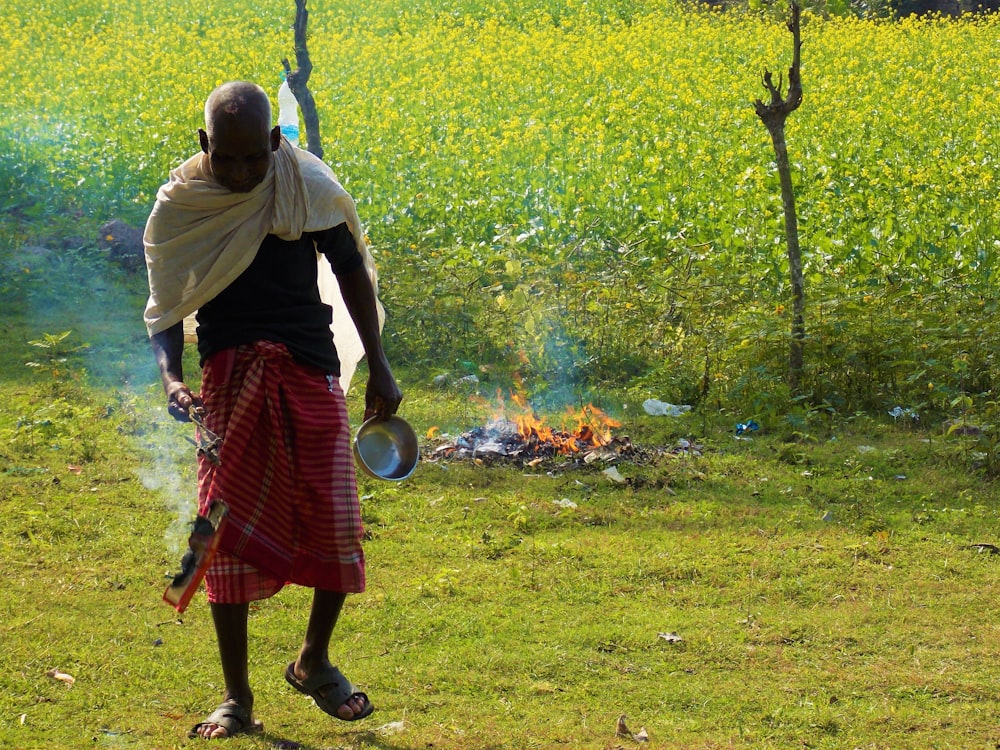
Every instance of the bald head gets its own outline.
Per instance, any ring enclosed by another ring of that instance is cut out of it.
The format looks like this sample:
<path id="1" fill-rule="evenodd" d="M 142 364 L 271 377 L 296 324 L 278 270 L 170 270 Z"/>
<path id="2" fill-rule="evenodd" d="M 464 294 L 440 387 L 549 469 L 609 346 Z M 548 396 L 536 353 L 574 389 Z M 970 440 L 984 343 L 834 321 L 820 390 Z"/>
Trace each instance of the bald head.
<path id="1" fill-rule="evenodd" d="M 238 121 L 248 124 L 255 124 L 266 131 L 270 129 L 271 107 L 269 99 L 263 88 L 256 84 L 244 81 L 234 81 L 221 84 L 211 93 L 205 103 L 205 127 L 211 139 L 218 123 L 225 121 Z"/>
<path id="2" fill-rule="evenodd" d="M 272 154 L 280 145 L 280 128 L 270 128 L 271 108 L 267 93 L 258 85 L 243 81 L 234 81 L 220 85 L 209 95 L 205 105 L 205 129 L 199 131 L 202 150 L 208 155 L 213 176 L 219 184 L 235 192 L 248 192 L 262 182 L 271 164 Z"/>

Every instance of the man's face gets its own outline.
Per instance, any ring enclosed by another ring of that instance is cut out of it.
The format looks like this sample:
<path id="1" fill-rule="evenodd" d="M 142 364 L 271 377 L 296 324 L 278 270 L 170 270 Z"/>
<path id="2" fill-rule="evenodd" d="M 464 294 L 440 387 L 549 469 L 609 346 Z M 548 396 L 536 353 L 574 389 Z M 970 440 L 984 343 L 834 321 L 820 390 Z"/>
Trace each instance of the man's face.
<path id="1" fill-rule="evenodd" d="M 269 132 L 266 124 L 253 117 L 247 118 L 219 117 L 215 121 L 211 138 L 202 130 L 198 131 L 203 151 L 208 154 L 213 177 L 221 185 L 235 193 L 246 193 L 251 191 L 263 181 L 271 164 L 272 154 L 280 141 L 280 129 L 276 127 Z"/>

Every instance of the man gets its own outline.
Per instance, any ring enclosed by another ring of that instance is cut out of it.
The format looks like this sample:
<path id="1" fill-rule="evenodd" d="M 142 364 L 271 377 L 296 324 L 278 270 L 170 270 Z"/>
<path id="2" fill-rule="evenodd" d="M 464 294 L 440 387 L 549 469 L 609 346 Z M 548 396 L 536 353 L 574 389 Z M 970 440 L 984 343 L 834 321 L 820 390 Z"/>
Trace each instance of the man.
<path id="1" fill-rule="evenodd" d="M 191 407 L 204 408 L 205 427 L 222 438 L 218 465 L 205 456 L 199 458 L 199 513 L 221 498 L 230 509 L 217 554 L 205 577 L 225 684 L 223 704 L 190 731 L 192 737 L 221 738 L 262 728 L 253 716 L 253 696 L 248 677 L 248 603 L 271 596 L 289 582 L 315 589 L 302 647 L 284 674 L 287 681 L 332 716 L 349 722 L 369 716 L 374 705 L 329 662 L 328 644 L 347 594 L 365 590 L 361 522 L 338 354 L 341 333 L 331 333 L 331 310 L 319 293 L 326 274 L 335 273 L 337 289 L 369 363 L 364 416 L 395 414 L 402 397 L 382 348 L 374 269 L 352 200 L 322 161 L 290 145 L 271 124 L 270 102 L 259 85 L 231 81 L 213 91 L 205 104 L 205 129 L 199 131 L 201 152 L 176 169 L 159 192 L 144 235 L 150 291 L 145 318 L 172 416 L 187 422 Z M 183 381 L 183 319 L 196 311 L 202 374 L 200 396 Z"/>

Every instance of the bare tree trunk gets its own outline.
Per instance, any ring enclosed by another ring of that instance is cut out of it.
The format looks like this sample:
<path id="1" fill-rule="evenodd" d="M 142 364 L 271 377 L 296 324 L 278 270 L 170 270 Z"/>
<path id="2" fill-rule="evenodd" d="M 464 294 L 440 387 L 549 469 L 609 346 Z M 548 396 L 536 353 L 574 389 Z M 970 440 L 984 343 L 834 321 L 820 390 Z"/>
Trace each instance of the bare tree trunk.
<path id="1" fill-rule="evenodd" d="M 788 74 L 789 87 L 787 97 L 783 97 L 780 82 L 775 87 L 770 71 L 765 71 L 762 78 L 763 85 L 770 95 L 770 100 L 766 105 L 761 99 L 755 100 L 755 111 L 770 133 L 780 180 L 785 224 L 786 244 L 792 293 L 792 321 L 788 379 L 793 395 L 797 395 L 801 385 L 804 362 L 805 322 L 805 292 L 793 186 L 785 136 L 785 122 L 789 114 L 800 106 L 803 98 L 800 71 L 800 8 L 794 0 L 791 4 L 791 17 L 787 26 L 793 37 L 793 61 Z"/>
<path id="2" fill-rule="evenodd" d="M 294 40 L 297 69 L 293 71 L 287 58 L 282 59 L 288 84 L 300 107 L 305 127 L 307 150 L 322 160 L 323 150 L 321 143 L 318 114 L 314 99 L 307 85 L 312 71 L 312 63 L 308 52 L 306 31 L 308 19 L 308 12 L 306 8 L 306 0 L 296 0 L 296 15 L 294 25 Z"/>
<path id="3" fill-rule="evenodd" d="M 797 226 L 797 216 L 786 142 L 783 129 L 779 132 L 771 134 L 780 179 L 784 216 L 787 255 L 789 263 L 789 272 L 792 294 L 792 333 L 789 356 L 789 381 L 794 392 L 800 387 L 802 371 L 804 366 L 805 312 L 804 280 Z"/>

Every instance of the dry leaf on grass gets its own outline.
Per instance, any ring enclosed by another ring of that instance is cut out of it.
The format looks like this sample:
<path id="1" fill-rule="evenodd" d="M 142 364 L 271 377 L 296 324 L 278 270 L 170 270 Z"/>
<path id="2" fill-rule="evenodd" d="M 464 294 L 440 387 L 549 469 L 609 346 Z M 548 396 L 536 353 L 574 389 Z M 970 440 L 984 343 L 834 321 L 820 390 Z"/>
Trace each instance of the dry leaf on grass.
<path id="1" fill-rule="evenodd" d="M 617 721 L 616 732 L 616 737 L 630 737 L 631 733 L 628 728 L 625 722 L 626 717 L 625 713 L 619 716 Z"/>
<path id="2" fill-rule="evenodd" d="M 51 669 L 46 672 L 46 676 L 65 683 L 70 686 L 75 683 L 75 678 L 72 676 L 57 669 Z"/>
<path id="3" fill-rule="evenodd" d="M 616 731 L 616 736 L 620 738 L 629 738 L 637 742 L 649 742 L 648 734 L 644 726 L 638 732 L 633 734 L 629 729 L 625 721 L 627 715 L 621 714 L 617 720 Z"/>

